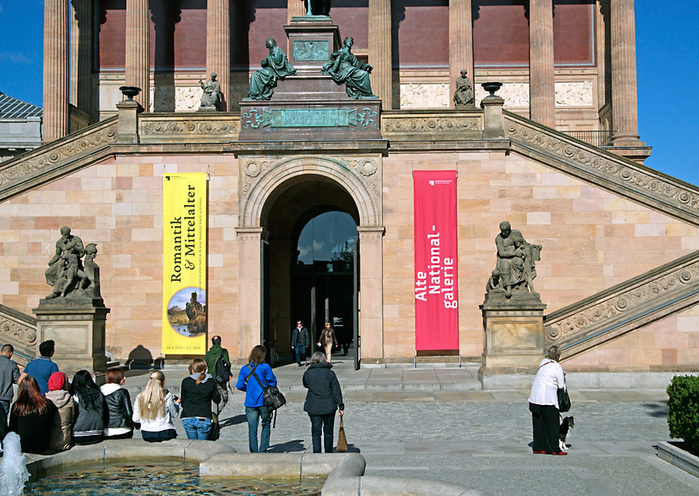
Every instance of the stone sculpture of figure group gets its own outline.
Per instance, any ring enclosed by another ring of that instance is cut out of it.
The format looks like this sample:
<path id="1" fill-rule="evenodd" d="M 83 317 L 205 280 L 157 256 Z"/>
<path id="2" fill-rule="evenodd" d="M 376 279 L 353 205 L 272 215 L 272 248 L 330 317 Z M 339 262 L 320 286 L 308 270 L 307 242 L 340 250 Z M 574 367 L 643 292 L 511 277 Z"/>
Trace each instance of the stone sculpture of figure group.
<path id="1" fill-rule="evenodd" d="M 500 223 L 500 232 L 495 240 L 497 251 L 497 258 L 496 267 L 493 271 L 486 286 L 486 291 L 490 293 L 498 290 L 504 290 L 506 298 L 511 298 L 514 290 L 534 293 L 533 280 L 536 276 L 535 262 L 540 260 L 540 252 L 543 246 L 528 243 L 523 237 L 520 231 L 511 229 L 510 222 L 504 221 Z"/>
<path id="2" fill-rule="evenodd" d="M 71 229 L 65 226 L 60 229 L 61 237 L 55 244 L 55 254 L 48 263 L 49 267 L 45 273 L 46 283 L 53 287 L 52 293 L 48 295 L 45 299 L 62 298 L 101 298 L 99 276 L 99 267 L 94 261 L 97 254 L 96 244 L 92 243 L 84 247 L 81 238 L 71 234 Z"/>

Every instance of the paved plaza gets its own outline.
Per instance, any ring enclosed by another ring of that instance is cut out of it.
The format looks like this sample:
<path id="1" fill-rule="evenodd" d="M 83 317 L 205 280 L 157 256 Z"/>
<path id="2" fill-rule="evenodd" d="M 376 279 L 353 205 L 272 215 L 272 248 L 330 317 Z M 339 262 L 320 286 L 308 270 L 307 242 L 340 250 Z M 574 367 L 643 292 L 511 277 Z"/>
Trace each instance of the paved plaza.
<path id="1" fill-rule="evenodd" d="M 571 391 L 576 425 L 570 436 L 569 456 L 532 455 L 531 447 L 531 416 L 527 408 L 528 391 L 481 391 L 477 378 L 477 364 L 466 364 L 462 367 L 381 368 L 354 370 L 351 360 L 341 360 L 334 367 L 344 391 L 346 409 L 345 427 L 351 451 L 362 453 L 367 462 L 366 474 L 438 480 L 455 483 L 492 495 L 582 495 L 618 496 L 625 495 L 699 495 L 699 479 L 657 458 L 655 444 L 668 440 L 666 393 L 661 390 L 599 390 Z M 273 369 L 289 402 L 279 411 L 276 426 L 272 431 L 270 450 L 276 452 L 301 452 L 311 449 L 310 421 L 303 409 L 305 391 L 300 380 L 305 369 L 292 364 Z M 247 453 L 247 428 L 243 406 L 244 394 L 236 390 L 221 415 L 223 427 L 221 438 L 241 453 Z M 166 385 L 177 392 L 181 380 L 187 373 L 184 366 L 165 369 Z M 145 383 L 146 375 L 130 376 L 126 381 L 132 393 Z M 186 437 L 180 421 L 176 421 L 179 437 Z"/>

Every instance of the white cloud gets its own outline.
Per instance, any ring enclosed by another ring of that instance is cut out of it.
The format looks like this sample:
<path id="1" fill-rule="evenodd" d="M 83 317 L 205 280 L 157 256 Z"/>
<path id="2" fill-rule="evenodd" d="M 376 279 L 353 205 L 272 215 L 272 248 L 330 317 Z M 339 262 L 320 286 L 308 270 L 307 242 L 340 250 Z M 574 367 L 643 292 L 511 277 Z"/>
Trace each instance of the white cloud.
<path id="1" fill-rule="evenodd" d="M 0 63 L 6 62 L 25 65 L 31 65 L 32 63 L 31 61 L 25 54 L 13 52 L 0 52 Z M 0 5 L 0 10 L 2 8 Z"/>

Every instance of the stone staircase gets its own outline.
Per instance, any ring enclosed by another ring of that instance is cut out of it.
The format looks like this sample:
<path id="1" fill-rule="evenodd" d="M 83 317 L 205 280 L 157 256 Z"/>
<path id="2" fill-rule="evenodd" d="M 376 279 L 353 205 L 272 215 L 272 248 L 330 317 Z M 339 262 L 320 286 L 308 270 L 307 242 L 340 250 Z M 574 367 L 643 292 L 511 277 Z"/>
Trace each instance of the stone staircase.
<path id="1" fill-rule="evenodd" d="M 80 130 L 65 137 L 3 162 L 0 166 L 0 202 L 6 200 L 82 169 L 104 159 L 113 153 L 110 148 L 116 137 L 118 120 L 115 116 Z"/>
<path id="2" fill-rule="evenodd" d="M 510 140 L 510 149 L 529 158 L 535 159 L 567 174 L 605 189 L 634 202 L 663 213 L 694 226 L 699 226 L 699 188 L 669 176 L 611 152 L 594 146 L 508 111 L 503 111 L 505 136 Z"/>
<path id="3" fill-rule="evenodd" d="M 545 346 L 557 344 L 563 348 L 562 358 L 569 358 L 589 350 L 629 332 L 676 313 L 699 303 L 699 250 L 607 289 L 594 295 L 546 315 L 544 321 Z"/>

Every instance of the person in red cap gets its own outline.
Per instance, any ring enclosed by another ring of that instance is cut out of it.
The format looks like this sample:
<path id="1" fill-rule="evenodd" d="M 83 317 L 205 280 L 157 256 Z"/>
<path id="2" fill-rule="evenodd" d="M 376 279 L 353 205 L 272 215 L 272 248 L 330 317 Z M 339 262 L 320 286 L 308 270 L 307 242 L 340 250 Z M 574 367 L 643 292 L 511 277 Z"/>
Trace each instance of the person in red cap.
<path id="1" fill-rule="evenodd" d="M 68 450 L 71 446 L 72 428 L 75 421 L 76 411 L 76 405 L 74 400 L 68 391 L 68 381 L 66 375 L 61 372 L 55 372 L 49 377 L 48 384 L 49 391 L 46 394 L 46 398 L 56 406 L 58 413 L 54 418 L 54 420 L 49 442 L 49 448 L 58 451 Z"/>

